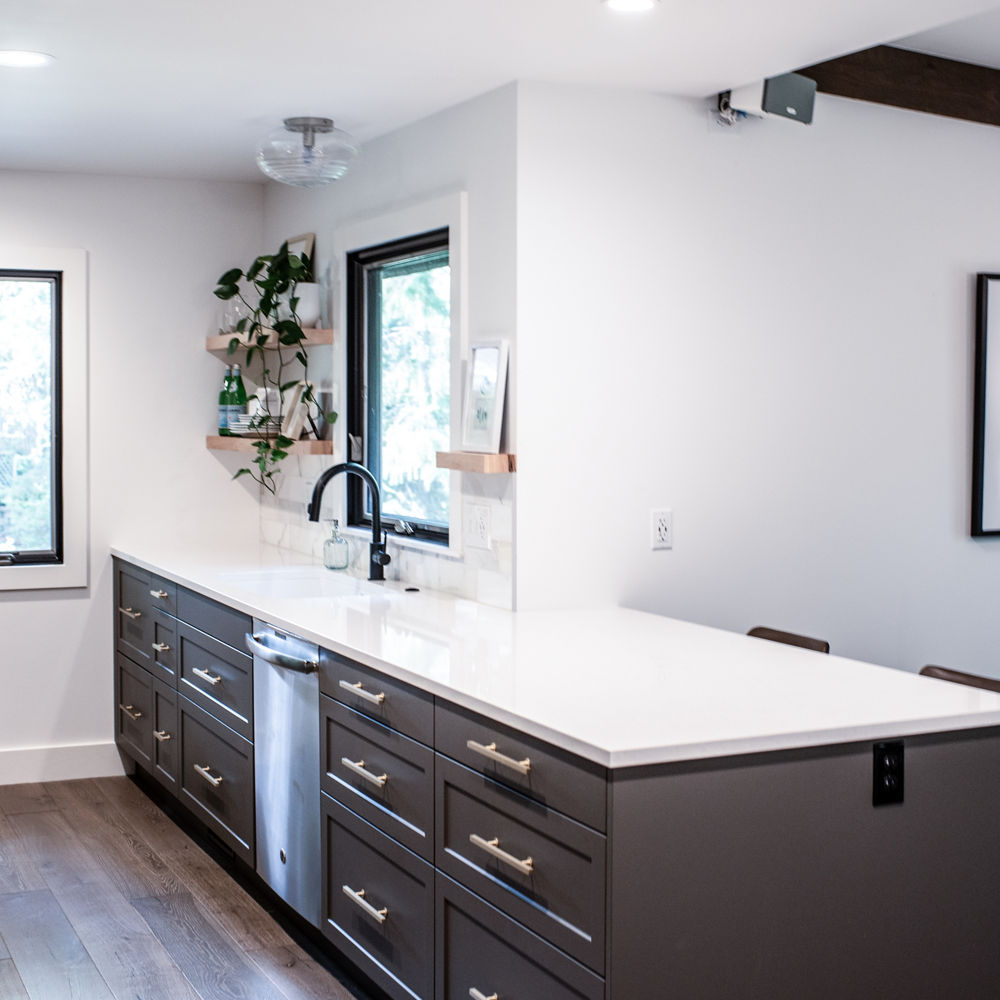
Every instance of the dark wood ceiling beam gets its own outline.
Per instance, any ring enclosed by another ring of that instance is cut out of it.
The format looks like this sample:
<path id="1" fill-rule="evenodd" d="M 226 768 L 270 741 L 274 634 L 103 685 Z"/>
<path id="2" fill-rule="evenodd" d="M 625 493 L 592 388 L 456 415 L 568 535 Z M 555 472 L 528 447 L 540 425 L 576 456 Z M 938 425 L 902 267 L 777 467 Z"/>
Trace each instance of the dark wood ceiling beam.
<path id="1" fill-rule="evenodd" d="M 829 94 L 998 126 L 1000 122 L 1000 70 L 919 53 L 889 46 L 878 46 L 798 70 L 802 74 L 816 81 L 818 90 Z"/>

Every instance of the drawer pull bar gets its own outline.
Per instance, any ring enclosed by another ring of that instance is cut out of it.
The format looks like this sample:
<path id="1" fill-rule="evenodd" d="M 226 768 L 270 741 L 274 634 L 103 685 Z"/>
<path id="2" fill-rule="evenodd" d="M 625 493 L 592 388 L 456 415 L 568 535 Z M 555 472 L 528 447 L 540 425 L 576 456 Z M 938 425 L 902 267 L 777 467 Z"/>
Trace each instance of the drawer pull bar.
<path id="1" fill-rule="evenodd" d="M 384 692 L 374 694 L 364 690 L 361 681 L 353 683 L 341 679 L 339 686 L 364 699 L 374 704 L 381 705 L 385 700 L 386 696 Z"/>
<path id="2" fill-rule="evenodd" d="M 157 741 L 162 742 L 168 741 L 172 738 L 170 733 L 169 733 L 164 730 L 159 731 L 154 731 L 154 734 L 153 734 Z"/>
<path id="3" fill-rule="evenodd" d="M 142 712 L 135 711 L 133 705 L 129 704 L 130 705 L 119 704 L 119 708 L 134 721 L 137 721 L 142 718 Z"/>
<path id="4" fill-rule="evenodd" d="M 365 890 L 354 890 L 346 884 L 342 886 L 343 892 L 363 910 L 371 917 L 380 924 L 384 923 L 388 914 L 388 908 L 384 907 L 377 909 L 368 902 L 365 898 Z"/>
<path id="5" fill-rule="evenodd" d="M 152 643 L 152 649 L 158 653 L 162 653 L 170 651 L 170 646 L 165 643 L 160 643 Z"/>
<path id="6" fill-rule="evenodd" d="M 498 1000 L 498 994 L 495 992 L 488 996 L 487 996 L 474 987 L 470 987 L 469 992 L 469 997 L 473 1000 Z"/>
<path id="7" fill-rule="evenodd" d="M 485 745 L 472 740 L 467 740 L 467 748 L 522 775 L 530 774 L 531 765 L 529 756 L 519 761 L 497 751 L 495 742 Z"/>
<path id="8" fill-rule="evenodd" d="M 169 596 L 167 591 L 161 590 L 150 590 L 149 593 L 151 597 L 161 600 L 165 599 Z"/>
<path id="9" fill-rule="evenodd" d="M 347 757 L 341 757 L 341 764 L 366 780 L 380 788 L 384 787 L 388 779 L 386 772 L 379 776 L 374 774 L 366 769 L 364 760 L 360 760 L 356 762 L 352 761 Z"/>
<path id="10" fill-rule="evenodd" d="M 136 620 L 142 617 L 142 613 L 140 611 L 136 611 L 130 607 L 119 607 L 118 611 L 131 619 Z"/>
<path id="11" fill-rule="evenodd" d="M 218 787 L 222 784 L 223 780 L 222 776 L 213 776 L 210 772 L 211 765 L 202 766 L 194 763 L 194 769 L 207 781 L 214 787 Z"/>
<path id="12" fill-rule="evenodd" d="M 221 676 L 212 674 L 206 670 L 196 667 L 191 671 L 197 676 L 201 678 L 213 686 L 218 685 L 222 680 Z"/>
<path id="13" fill-rule="evenodd" d="M 469 840 L 473 844 L 524 875 L 531 875 L 533 871 L 533 861 L 531 857 L 521 860 L 503 850 L 499 846 L 499 838 L 495 837 L 491 840 L 487 840 L 475 834 L 470 834 Z"/>

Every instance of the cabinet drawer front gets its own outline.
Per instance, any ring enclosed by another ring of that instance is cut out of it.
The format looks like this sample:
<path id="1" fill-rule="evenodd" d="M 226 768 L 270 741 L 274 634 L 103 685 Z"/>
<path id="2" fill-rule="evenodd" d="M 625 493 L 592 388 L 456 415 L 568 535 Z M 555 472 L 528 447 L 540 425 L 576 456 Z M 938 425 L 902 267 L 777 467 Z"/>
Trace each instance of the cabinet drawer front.
<path id="1" fill-rule="evenodd" d="M 604 954 L 606 841 L 603 835 L 438 755 L 435 768 L 437 777 L 436 862 L 439 868 L 597 972 L 603 974 Z"/>
<path id="2" fill-rule="evenodd" d="M 177 781 L 179 757 L 178 700 L 176 689 L 155 678 L 153 685 L 153 714 L 152 729 L 153 773 L 156 778 L 175 795 L 177 794 Z"/>
<path id="3" fill-rule="evenodd" d="M 509 786 L 602 832 L 606 829 L 607 773 L 604 768 L 472 712 L 439 700 L 436 706 L 436 750 L 493 779 Z"/>
<path id="4" fill-rule="evenodd" d="M 154 609 L 151 619 L 151 641 L 150 646 L 151 660 L 149 668 L 155 677 L 176 688 L 177 638 L 177 624 L 176 620 L 158 609 Z"/>
<path id="5" fill-rule="evenodd" d="M 184 588 L 177 588 L 177 617 L 197 629 L 238 650 L 245 650 L 245 634 L 252 631 L 252 617 Z"/>
<path id="6" fill-rule="evenodd" d="M 320 688 L 323 693 L 362 713 L 371 717 L 429 746 L 433 745 L 434 723 L 434 700 L 432 695 L 327 650 L 321 650 L 320 675 Z"/>
<path id="7" fill-rule="evenodd" d="M 603 980 L 526 929 L 445 877 L 439 877 L 436 904 L 437 934 L 437 1000 L 468 1000 L 474 990 L 485 997 L 496 996 L 505 1000 L 602 1000 L 605 991 Z"/>
<path id="8" fill-rule="evenodd" d="M 403 1000 L 431 1000 L 433 993 L 434 896 L 434 869 L 338 803 L 323 794 L 324 907 L 323 932 L 391 996 Z"/>
<path id="9" fill-rule="evenodd" d="M 119 744 L 138 763 L 147 769 L 151 768 L 153 749 L 153 680 L 148 672 L 119 654 L 116 657 L 116 737 Z"/>
<path id="10" fill-rule="evenodd" d="M 160 612 L 175 618 L 177 614 L 177 597 L 178 589 L 177 584 L 164 578 L 152 575 L 149 582 L 149 605 L 152 610 Z"/>
<path id="11" fill-rule="evenodd" d="M 322 789 L 427 860 L 433 859 L 433 777 L 434 755 L 430 749 L 321 694 L 321 753 L 323 762 Z M 368 778 L 358 772 L 362 766 Z"/>
<path id="12" fill-rule="evenodd" d="M 252 739 L 252 658 L 207 635 L 183 622 L 178 622 L 179 650 L 179 689 L 183 694 L 247 739 Z"/>
<path id="13" fill-rule="evenodd" d="M 151 661 L 152 612 L 149 594 L 151 575 L 144 570 L 116 561 L 115 592 L 116 648 L 136 662 L 145 665 Z"/>
<path id="14" fill-rule="evenodd" d="M 251 743 L 231 731 L 187 699 L 180 697 L 179 702 L 181 756 L 180 783 L 183 801 L 232 848 L 241 859 L 254 865 L 254 815 L 253 748 Z"/>

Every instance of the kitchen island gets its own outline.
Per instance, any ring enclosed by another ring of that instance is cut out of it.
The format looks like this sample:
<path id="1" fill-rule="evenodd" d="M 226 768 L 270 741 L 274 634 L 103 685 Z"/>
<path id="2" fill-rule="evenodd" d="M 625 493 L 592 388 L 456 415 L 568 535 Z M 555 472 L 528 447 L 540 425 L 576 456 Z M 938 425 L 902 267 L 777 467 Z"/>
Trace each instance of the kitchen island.
<path id="1" fill-rule="evenodd" d="M 116 548 L 117 559 L 241 614 L 258 618 L 319 645 L 331 664 L 353 663 L 368 678 L 397 682 L 433 707 L 431 728 L 413 733 L 387 724 L 332 686 L 323 694 L 329 745 L 367 726 L 423 755 L 428 813 L 414 842 L 382 820 L 388 801 L 337 774 L 338 754 L 324 755 L 324 934 L 391 995 L 448 998 L 499 995 L 651 1000 L 662 997 L 988 997 L 1000 970 L 992 935 L 1000 914 L 994 846 L 1000 836 L 1000 812 L 993 798 L 1000 778 L 1000 695 L 621 608 L 509 613 L 442 595 L 335 574 L 267 549 L 243 553 Z M 409 864 L 434 901 L 433 968 L 407 978 L 393 966 L 391 941 L 379 952 L 365 923 L 352 930 L 334 912 L 346 894 L 329 877 L 353 843 L 375 844 L 396 868 Z M 873 805 L 888 753 L 898 771 L 903 801 Z M 474 956 L 515 979 L 498 990 L 467 966 Z M 480 767 L 467 750 L 475 744 L 500 758 Z"/>

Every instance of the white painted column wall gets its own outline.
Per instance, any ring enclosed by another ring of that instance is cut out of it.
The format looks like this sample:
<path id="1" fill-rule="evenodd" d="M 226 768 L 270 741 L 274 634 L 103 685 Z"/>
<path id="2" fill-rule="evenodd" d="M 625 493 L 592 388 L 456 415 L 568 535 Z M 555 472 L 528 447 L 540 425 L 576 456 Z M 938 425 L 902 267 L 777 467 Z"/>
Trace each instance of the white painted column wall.
<path id="1" fill-rule="evenodd" d="M 912 670 L 930 661 L 998 676 L 1000 542 L 969 538 L 974 274 L 1000 270 L 1000 188 L 994 183 L 1000 136 L 997 129 L 820 95 L 811 128 L 784 121 L 751 121 L 729 130 L 711 122 L 706 102 L 538 85 L 518 87 L 518 461 L 517 605 L 520 609 L 611 601 L 741 631 L 760 623 L 828 638 L 836 652 Z M 674 509 L 674 551 L 649 551 L 649 508 Z"/>

